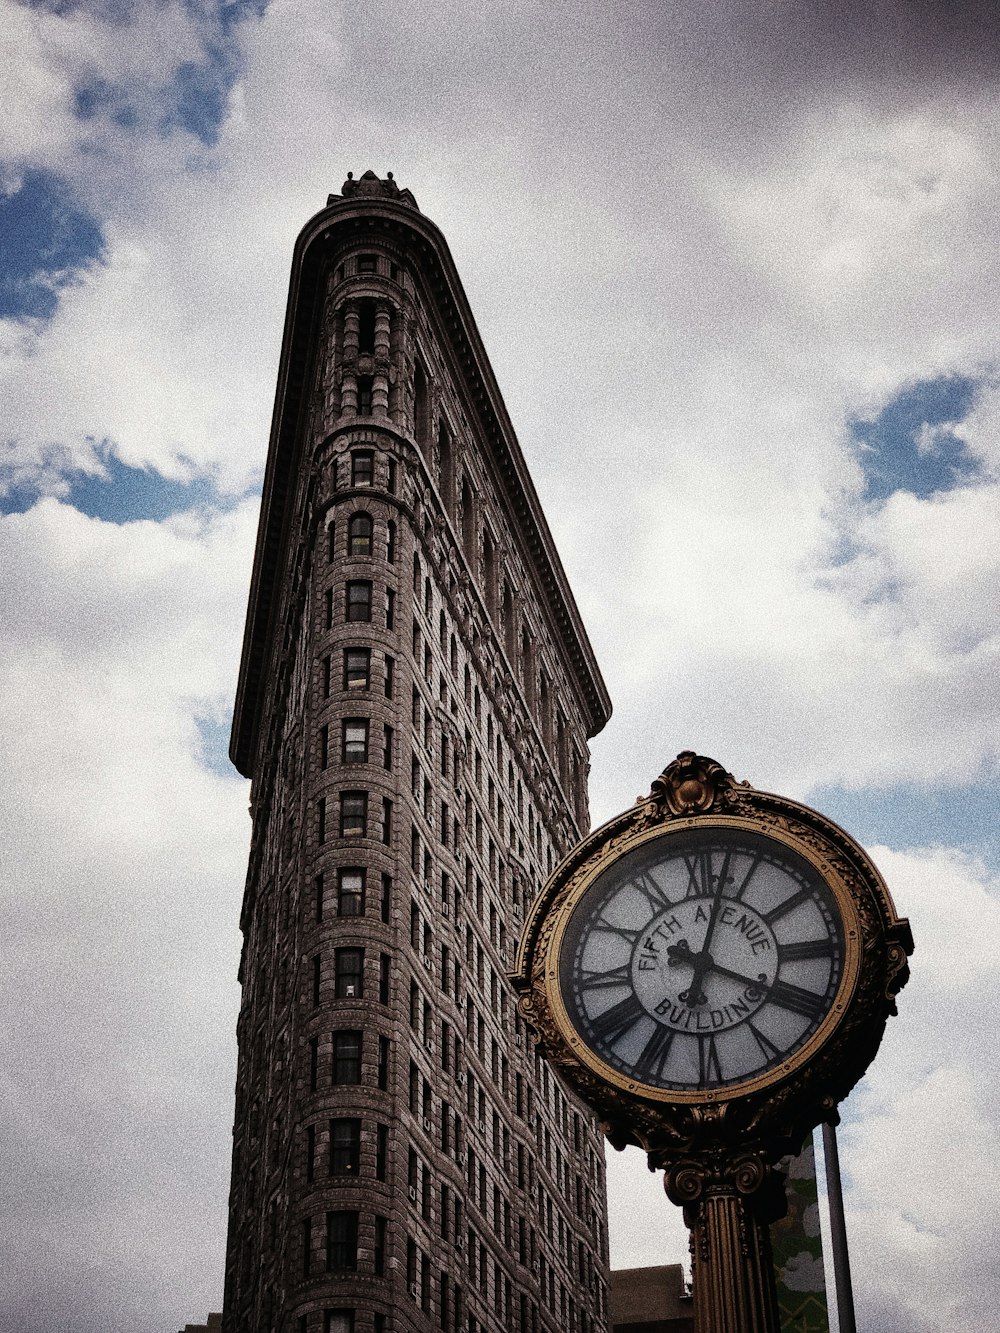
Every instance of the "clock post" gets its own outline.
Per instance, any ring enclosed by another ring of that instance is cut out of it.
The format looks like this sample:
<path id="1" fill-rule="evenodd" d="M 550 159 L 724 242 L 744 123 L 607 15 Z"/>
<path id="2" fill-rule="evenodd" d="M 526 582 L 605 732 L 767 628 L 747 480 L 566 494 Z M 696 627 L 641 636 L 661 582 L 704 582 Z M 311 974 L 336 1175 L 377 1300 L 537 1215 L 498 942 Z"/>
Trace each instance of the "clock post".
<path id="1" fill-rule="evenodd" d="M 813 809 L 734 780 L 716 761 L 685 751 L 665 769 L 645 798 L 598 829 L 569 853 L 546 884 L 526 921 L 512 977 L 520 1009 L 551 1061 L 597 1114 L 613 1147 L 642 1146 L 652 1169 L 663 1169 L 666 1194 L 682 1210 L 691 1234 L 696 1333 L 780 1333 L 768 1228 L 785 1210 L 784 1182 L 774 1164 L 798 1149 L 816 1124 L 837 1122 L 837 1108 L 873 1059 L 907 973 L 913 938 L 873 863 L 848 834 Z"/>

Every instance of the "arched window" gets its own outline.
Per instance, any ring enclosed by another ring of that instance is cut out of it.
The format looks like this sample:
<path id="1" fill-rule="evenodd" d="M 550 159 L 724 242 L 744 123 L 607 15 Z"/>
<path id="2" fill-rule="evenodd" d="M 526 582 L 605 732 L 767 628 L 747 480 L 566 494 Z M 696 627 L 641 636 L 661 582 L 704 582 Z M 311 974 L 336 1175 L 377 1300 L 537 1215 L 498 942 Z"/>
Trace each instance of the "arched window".
<path id="1" fill-rule="evenodd" d="M 348 537 L 348 557 L 368 556 L 372 555 L 372 538 L 373 524 L 371 516 L 363 511 L 353 515 L 349 520 Z"/>

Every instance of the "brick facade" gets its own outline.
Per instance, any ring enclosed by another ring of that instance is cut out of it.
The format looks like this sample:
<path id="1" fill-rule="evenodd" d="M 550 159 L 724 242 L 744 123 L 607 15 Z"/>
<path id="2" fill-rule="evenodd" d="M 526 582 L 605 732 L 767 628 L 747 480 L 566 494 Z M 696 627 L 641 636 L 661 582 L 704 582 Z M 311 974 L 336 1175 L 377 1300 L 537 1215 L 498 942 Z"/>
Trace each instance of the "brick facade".
<path id="1" fill-rule="evenodd" d="M 422 1333 L 426 1330 L 604 1333 L 609 1320 L 603 1139 L 594 1120 L 533 1049 L 506 979 L 525 910 L 554 864 L 587 827 L 587 740 L 606 723 L 610 705 L 444 240 L 405 191 L 370 174 L 351 181 L 304 230 L 296 247 L 231 752 L 251 782 L 253 833 L 243 913 L 242 1001 L 223 1330 L 227 1333 Z"/>

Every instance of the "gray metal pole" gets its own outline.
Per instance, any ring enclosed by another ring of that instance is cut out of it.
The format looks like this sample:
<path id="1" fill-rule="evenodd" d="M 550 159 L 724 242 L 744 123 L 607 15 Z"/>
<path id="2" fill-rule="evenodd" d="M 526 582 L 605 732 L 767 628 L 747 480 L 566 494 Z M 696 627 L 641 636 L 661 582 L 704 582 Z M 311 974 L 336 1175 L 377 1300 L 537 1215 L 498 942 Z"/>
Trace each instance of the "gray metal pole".
<path id="1" fill-rule="evenodd" d="M 838 1333 L 856 1333 L 855 1313 L 846 1230 L 836 1133 L 833 1125 L 823 1124 L 822 1131 L 828 1206 L 829 1210 L 831 1243 L 838 1314 Z"/>

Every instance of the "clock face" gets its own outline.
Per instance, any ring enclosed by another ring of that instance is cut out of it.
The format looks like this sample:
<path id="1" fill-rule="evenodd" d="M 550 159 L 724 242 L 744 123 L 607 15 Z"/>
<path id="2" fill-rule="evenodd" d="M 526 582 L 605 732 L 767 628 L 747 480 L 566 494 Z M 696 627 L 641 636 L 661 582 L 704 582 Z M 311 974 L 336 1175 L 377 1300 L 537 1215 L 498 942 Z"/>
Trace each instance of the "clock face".
<path id="1" fill-rule="evenodd" d="M 811 1038 L 833 1007 L 844 968 L 844 928 L 837 900 L 819 872 L 802 856 L 775 839 L 754 832 L 719 827 L 671 833 L 651 840 L 616 861 L 589 885 L 566 924 L 560 950 L 559 986 L 569 1020 L 588 1049 L 624 1077 L 657 1089 L 690 1093 L 742 1084 L 782 1065 Z"/>

